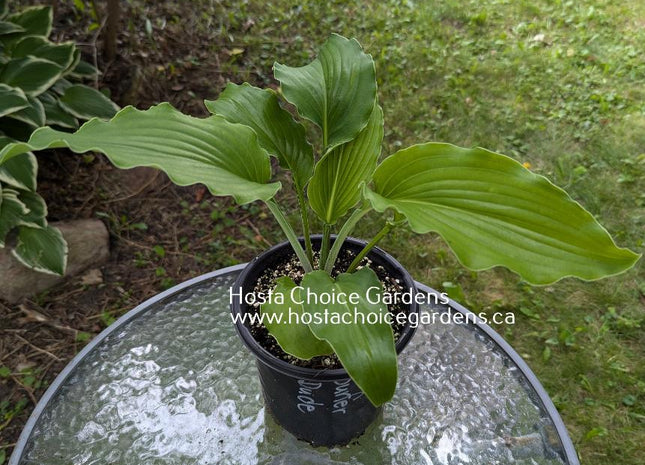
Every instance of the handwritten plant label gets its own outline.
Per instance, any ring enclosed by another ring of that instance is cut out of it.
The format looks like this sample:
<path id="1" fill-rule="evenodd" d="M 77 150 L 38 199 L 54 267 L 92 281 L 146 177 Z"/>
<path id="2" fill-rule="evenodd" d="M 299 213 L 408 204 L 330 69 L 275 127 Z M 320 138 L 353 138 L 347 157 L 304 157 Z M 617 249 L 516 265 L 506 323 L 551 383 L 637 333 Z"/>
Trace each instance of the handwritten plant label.
<path id="1" fill-rule="evenodd" d="M 309 380 L 299 379 L 297 382 L 298 386 L 297 399 L 297 407 L 300 412 L 305 413 L 312 413 L 318 408 L 324 408 L 324 402 L 320 402 L 320 395 L 316 398 L 317 391 L 323 387 L 323 383 Z M 359 390 L 352 392 L 350 387 L 354 386 L 349 378 L 348 379 L 333 381 L 334 387 L 332 406 L 332 414 L 346 414 L 348 405 L 363 396 L 363 393 Z"/>
<path id="2" fill-rule="evenodd" d="M 363 396 L 363 394 L 360 390 L 352 393 L 350 390 L 351 384 L 351 380 L 350 379 L 334 381 L 335 386 L 333 402 L 333 408 L 332 413 L 337 414 L 347 414 L 346 408 L 350 401 L 353 401 Z"/>
<path id="3" fill-rule="evenodd" d="M 315 402 L 314 396 L 316 391 L 322 387 L 322 383 L 299 379 L 298 382 L 299 387 L 297 399 L 298 401 L 297 408 L 303 413 L 311 413 L 315 410 L 317 406 L 323 406 L 323 403 Z"/>

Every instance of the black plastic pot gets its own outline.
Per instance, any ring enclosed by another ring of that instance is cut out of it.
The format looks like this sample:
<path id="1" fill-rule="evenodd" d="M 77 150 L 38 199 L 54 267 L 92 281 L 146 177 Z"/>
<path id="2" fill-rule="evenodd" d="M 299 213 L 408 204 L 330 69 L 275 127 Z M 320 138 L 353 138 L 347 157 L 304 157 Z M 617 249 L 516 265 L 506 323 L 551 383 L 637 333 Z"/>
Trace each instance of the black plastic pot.
<path id="1" fill-rule="evenodd" d="M 321 370 L 295 366 L 276 357 L 263 348 L 253 337 L 249 328 L 237 319 L 236 328 L 243 341 L 256 357 L 266 407 L 280 425 L 299 439 L 304 440 L 315 446 L 344 445 L 362 434 L 380 413 L 381 407 L 375 407 L 349 377 L 344 369 Z M 256 282 L 266 269 L 274 268 L 288 256 L 293 255 L 292 247 L 287 241 L 269 249 L 250 262 L 236 279 L 230 311 L 239 315 L 255 311 L 238 297 L 240 287 L 243 295 L 252 292 Z M 416 292 L 414 280 L 396 260 L 379 248 L 374 248 L 368 255 L 373 267 L 383 266 L 390 276 L 399 280 L 404 289 Z M 416 329 L 408 325 L 401 330 L 396 346 L 397 353 L 402 352 Z M 347 238 L 342 248 L 358 253 L 366 243 L 353 238 Z M 313 250 L 318 250 L 322 236 L 312 236 Z M 418 306 L 414 302 L 408 309 L 409 314 L 418 312 Z"/>

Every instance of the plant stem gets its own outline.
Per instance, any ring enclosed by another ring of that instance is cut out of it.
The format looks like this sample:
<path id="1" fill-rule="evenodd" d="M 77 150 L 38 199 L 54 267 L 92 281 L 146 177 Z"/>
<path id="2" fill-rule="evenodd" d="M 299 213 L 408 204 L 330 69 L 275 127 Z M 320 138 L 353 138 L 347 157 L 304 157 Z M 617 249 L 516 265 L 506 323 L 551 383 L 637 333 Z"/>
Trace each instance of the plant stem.
<path id="1" fill-rule="evenodd" d="M 311 263 L 313 263 L 313 252 L 310 234 L 308 211 L 308 208 L 304 196 L 304 191 L 298 185 L 296 187 L 298 194 L 298 198 L 302 221 L 304 241 L 305 241 L 306 253 L 308 258 Z"/>
<path id="2" fill-rule="evenodd" d="M 319 262 L 319 269 L 321 269 L 322 265 L 326 262 L 329 251 L 331 230 L 331 225 L 325 223 L 323 227 L 323 235 L 321 245 L 320 257 Z"/>
<path id="3" fill-rule="evenodd" d="M 394 226 L 388 221 L 381 230 L 377 234 L 361 251 L 355 258 L 350 265 L 346 273 L 350 273 L 354 271 L 362 260 L 369 252 Z"/>
<path id="4" fill-rule="evenodd" d="M 371 210 L 369 203 L 365 203 L 361 208 L 354 211 L 341 228 L 326 260 L 324 264 L 324 269 L 327 273 L 331 273 L 341 248 L 347 237 L 361 218 Z"/>
<path id="5" fill-rule="evenodd" d="M 306 273 L 313 271 L 312 265 L 301 245 L 293 229 L 280 209 L 278 205 L 274 200 L 271 199 L 265 202 L 281 227 L 301 263 L 303 268 Z"/>

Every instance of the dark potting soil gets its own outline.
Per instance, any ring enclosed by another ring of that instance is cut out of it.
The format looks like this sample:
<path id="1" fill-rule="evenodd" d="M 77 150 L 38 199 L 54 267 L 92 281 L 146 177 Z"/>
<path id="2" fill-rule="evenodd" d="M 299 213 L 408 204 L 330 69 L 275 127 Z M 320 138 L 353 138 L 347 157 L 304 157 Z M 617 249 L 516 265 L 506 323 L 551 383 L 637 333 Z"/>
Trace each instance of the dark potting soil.
<path id="1" fill-rule="evenodd" d="M 255 340 L 265 349 L 275 356 L 295 366 L 317 369 L 334 369 L 343 368 L 336 354 L 314 357 L 309 360 L 303 360 L 284 352 L 275 339 L 261 322 L 253 322 L 250 327 L 250 331 Z M 266 269 L 256 282 L 253 291 L 259 295 L 275 288 L 277 279 L 284 276 L 288 276 L 299 286 L 305 273 L 299 261 L 295 255 L 290 255 L 280 262 L 274 268 Z M 393 294 L 403 292 L 404 288 L 400 279 L 389 275 L 387 270 L 381 265 L 372 267 L 372 261 L 365 257 L 359 267 L 367 266 L 373 269 L 382 284 L 384 293 L 389 293 Z M 392 316 L 392 326 L 395 343 L 399 339 L 403 326 L 397 323 L 396 315 L 403 313 L 407 315 L 408 307 L 402 303 L 388 304 L 388 311 Z M 339 274 L 345 272 L 355 257 L 354 253 L 349 250 L 341 250 L 331 275 L 335 278 Z M 260 303 L 254 303 L 249 310 L 254 313 L 260 313 Z M 316 267 L 319 256 L 319 252 L 314 252 L 314 267 Z"/>

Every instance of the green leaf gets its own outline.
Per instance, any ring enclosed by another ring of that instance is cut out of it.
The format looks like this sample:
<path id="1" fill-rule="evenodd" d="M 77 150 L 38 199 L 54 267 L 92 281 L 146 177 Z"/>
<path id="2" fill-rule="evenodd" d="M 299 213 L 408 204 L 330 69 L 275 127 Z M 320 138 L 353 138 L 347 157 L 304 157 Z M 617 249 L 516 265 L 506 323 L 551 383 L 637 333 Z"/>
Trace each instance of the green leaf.
<path id="1" fill-rule="evenodd" d="M 36 157 L 30 153 L 25 153 L 9 160 L 0 166 L 0 181 L 13 187 L 20 189 L 30 190 L 34 191 L 36 188 L 37 168 L 38 168 Z M 0 137 L 0 148 L 12 139 Z"/>
<path id="2" fill-rule="evenodd" d="M 26 226 L 39 227 L 43 228 L 47 226 L 46 215 L 47 217 L 47 207 L 43 198 L 35 192 L 29 191 L 19 191 L 19 200 L 27 207 L 28 211 L 20 220 L 20 225 Z"/>
<path id="3" fill-rule="evenodd" d="M 16 42 L 12 49 L 11 54 L 13 58 L 24 58 L 31 56 L 47 60 L 57 64 L 64 70 L 68 68 L 73 64 L 76 48 L 74 42 L 67 42 L 59 44 L 52 43 L 44 37 L 40 36 L 27 36 Z"/>
<path id="4" fill-rule="evenodd" d="M 160 245 L 156 245 L 152 248 L 156 255 L 161 258 L 165 257 L 166 252 L 165 251 L 164 247 Z"/>
<path id="5" fill-rule="evenodd" d="M 80 50 L 75 47 L 73 52 L 72 59 L 69 65 L 65 68 L 64 75 L 73 74 L 73 72 L 76 67 L 80 61 L 81 59 L 81 55 Z"/>
<path id="6" fill-rule="evenodd" d="M 349 40 L 334 33 L 325 43 L 320 50 L 317 59 L 303 67 L 295 68 L 276 63 L 274 67 L 275 78 L 281 82 L 283 94 L 288 101 L 296 106 L 300 115 L 308 119 L 321 128 L 323 135 L 323 145 L 326 152 L 341 144 L 352 140 L 366 125 L 371 114 L 376 97 L 376 84 L 374 63 L 371 56 L 364 53 L 359 43 L 354 39 Z"/>
<path id="7" fill-rule="evenodd" d="M 548 362 L 551 358 L 552 354 L 550 347 L 546 346 L 545 346 L 542 353 L 542 358 L 544 362 Z"/>
<path id="8" fill-rule="evenodd" d="M 0 117 L 8 115 L 27 107 L 29 103 L 23 91 L 19 88 L 0 83 Z"/>
<path id="9" fill-rule="evenodd" d="M 327 309 L 330 315 L 337 313 L 341 320 L 335 325 L 330 317 L 329 322 L 316 323 L 315 318 L 309 326 L 315 336 L 328 342 L 352 379 L 376 407 L 393 398 L 397 380 L 397 359 L 393 333 L 390 325 L 384 321 L 373 324 L 367 323 L 369 314 L 382 315 L 387 313 L 387 308 L 382 308 L 377 304 L 371 304 L 367 298 L 367 289 L 375 287 L 381 290 L 382 286 L 375 273 L 370 268 L 364 268 L 352 274 L 342 273 L 334 281 L 325 271 L 317 270 L 305 275 L 302 282 L 303 293 L 312 292 L 319 296 L 326 295 L 339 295 L 343 293 L 348 296 L 355 294 L 358 299 L 357 305 L 348 304 L 325 305 L 315 301 L 304 306 L 305 311 L 314 314 L 323 314 Z M 355 314 L 365 316 L 365 324 L 358 318 Z M 348 315 L 346 322 L 342 322 L 343 315 Z"/>
<path id="10" fill-rule="evenodd" d="M 74 5 L 76 9 L 80 12 L 84 12 L 85 10 L 85 5 L 83 1 L 84 0 L 73 0 Z"/>
<path id="11" fill-rule="evenodd" d="M 4 247 L 6 235 L 14 228 L 19 225 L 21 220 L 28 212 L 27 207 L 18 198 L 18 192 L 12 189 L 2 188 L 0 191 L 1 202 L 0 203 L 0 247 Z"/>
<path id="12" fill-rule="evenodd" d="M 294 316 L 289 323 L 289 314 L 297 315 L 301 319 L 304 312 L 302 302 L 301 289 L 288 277 L 282 277 L 277 280 L 277 285 L 273 292 L 274 300 L 261 305 L 261 312 L 265 315 L 264 324 L 283 350 L 287 353 L 301 359 L 308 360 L 315 356 L 324 355 L 333 353 L 332 348 L 324 341 L 317 338 L 308 327 L 299 320 L 296 322 Z M 280 301 L 274 296 L 283 296 L 284 300 Z"/>
<path id="13" fill-rule="evenodd" d="M 67 89 L 73 85 L 74 84 L 66 79 L 62 78 L 63 79 L 58 79 L 55 83 L 51 88 L 52 91 L 60 96 L 64 94 Z"/>
<path id="14" fill-rule="evenodd" d="M 63 68 L 53 62 L 41 58 L 29 57 L 11 59 L 0 71 L 0 82 L 12 87 L 19 87 L 27 96 L 37 96 L 53 85 L 62 75 Z"/>
<path id="15" fill-rule="evenodd" d="M 636 404 L 637 400 L 636 396 L 630 394 L 623 397 L 622 402 L 625 406 L 633 406 Z"/>
<path id="16" fill-rule="evenodd" d="M 442 287 L 444 291 L 448 296 L 451 299 L 457 302 L 464 304 L 466 303 L 466 298 L 464 294 L 463 290 L 460 284 L 447 281 L 442 283 Z"/>
<path id="17" fill-rule="evenodd" d="M 304 188 L 313 171 L 314 158 L 312 148 L 306 139 L 304 127 L 295 121 L 289 112 L 281 108 L 274 92 L 257 88 L 245 83 L 241 85 L 230 83 L 216 101 L 204 101 L 206 106 L 210 112 L 221 115 L 231 122 L 243 124 L 252 128 L 257 134 L 260 145 L 271 154 L 276 156 L 283 168 L 291 170 L 295 182 L 300 189 Z"/>
<path id="18" fill-rule="evenodd" d="M 484 270 L 500 264 L 518 273 L 527 281 L 534 284 L 548 284 L 570 275 L 590 280 L 622 272 L 634 265 L 640 256 L 626 249 L 618 248 L 606 230 L 585 210 L 562 190 L 550 183 L 546 178 L 532 173 L 511 158 L 479 148 L 467 149 L 447 144 L 429 143 L 404 149 L 387 158 L 374 172 L 374 190 L 366 189 L 365 193 L 376 210 L 394 209 L 406 216 L 412 230 L 418 233 L 437 232 L 446 240 L 462 264 L 473 270 Z"/>
<path id="19" fill-rule="evenodd" d="M 7 0 L 0 0 L 0 18 L 3 18 L 8 12 Z"/>
<path id="20" fill-rule="evenodd" d="M 38 99 L 31 97 L 27 97 L 29 105 L 28 106 L 7 116 L 9 117 L 25 123 L 33 129 L 44 126 L 45 124 L 45 111 L 43 105 Z"/>
<path id="21" fill-rule="evenodd" d="M 333 224 L 361 199 L 361 185 L 369 180 L 374 171 L 380 154 L 383 135 L 383 112 L 379 106 L 375 105 L 368 124 L 358 135 L 355 139 L 336 148 L 321 159 L 316 165 L 313 177 L 310 181 L 307 192 L 312 208 L 323 221 L 328 224 Z"/>
<path id="22" fill-rule="evenodd" d="M 5 21 L 0 21 L 0 35 L 4 35 L 18 33 L 26 31 L 23 27 L 17 24 L 11 22 Z"/>
<path id="23" fill-rule="evenodd" d="M 34 129 L 33 125 L 28 124 L 13 118 L 7 117 L 2 119 L 0 133 L 7 137 L 17 141 L 23 141 L 28 140 Z"/>
<path id="24" fill-rule="evenodd" d="M 85 124 L 73 134 L 42 128 L 33 133 L 28 143 L 13 143 L 0 150 L 0 164 L 16 155 L 27 151 L 66 147 L 77 153 L 96 151 L 103 153 L 119 168 L 131 168 L 139 166 L 151 166 L 165 171 L 173 182 L 179 185 L 202 183 L 215 195 L 231 195 L 241 204 L 257 200 L 269 200 L 280 187 L 280 183 L 270 183 L 271 171 L 269 156 L 258 144 L 255 132 L 246 126 L 227 122 L 223 117 L 217 116 L 202 119 L 184 115 L 167 103 L 162 103 L 143 112 L 132 107 L 123 108 L 110 122 L 93 119 Z"/>
<path id="25" fill-rule="evenodd" d="M 76 118 L 87 120 L 93 117 L 98 117 L 104 119 L 108 119 L 114 116 L 120 108 L 103 94 L 95 89 L 91 88 L 87 86 L 78 84 L 67 88 L 59 101 L 61 107 Z"/>
<path id="26" fill-rule="evenodd" d="M 91 64 L 81 59 L 74 68 L 71 73 L 73 77 L 82 78 L 91 78 L 99 74 L 99 70 Z"/>
<path id="27" fill-rule="evenodd" d="M 18 242 L 12 253 L 18 260 L 26 266 L 36 271 L 63 276 L 65 271 L 68 251 L 67 244 L 63 237 L 61 232 L 56 228 L 49 226 L 43 228 L 39 228 L 20 226 L 18 236 Z"/>
<path id="28" fill-rule="evenodd" d="M 52 8 L 48 6 L 39 6 L 35 7 L 30 7 L 23 10 L 21 12 L 10 15 L 5 19 L 22 27 L 25 31 L 24 35 L 44 36 L 48 37 L 51 32 L 53 17 Z"/>
<path id="29" fill-rule="evenodd" d="M 598 436 L 603 437 L 601 436 L 605 436 L 608 434 L 608 430 L 606 428 L 602 427 L 595 427 L 588 431 L 585 435 L 584 439 L 586 440 L 590 440 Z"/>
<path id="30" fill-rule="evenodd" d="M 58 126 L 64 128 L 77 129 L 79 125 L 78 120 L 63 109 L 59 104 L 57 98 L 52 95 L 49 91 L 48 91 L 38 96 L 38 99 L 42 102 L 45 113 L 46 124 L 52 126 Z"/>
<path id="31" fill-rule="evenodd" d="M 44 105 L 45 110 L 46 114 L 46 124 L 48 125 L 62 127 L 60 128 L 77 129 L 79 126 L 79 122 L 76 118 L 72 116 L 60 107 L 57 103 L 56 105 Z"/>

